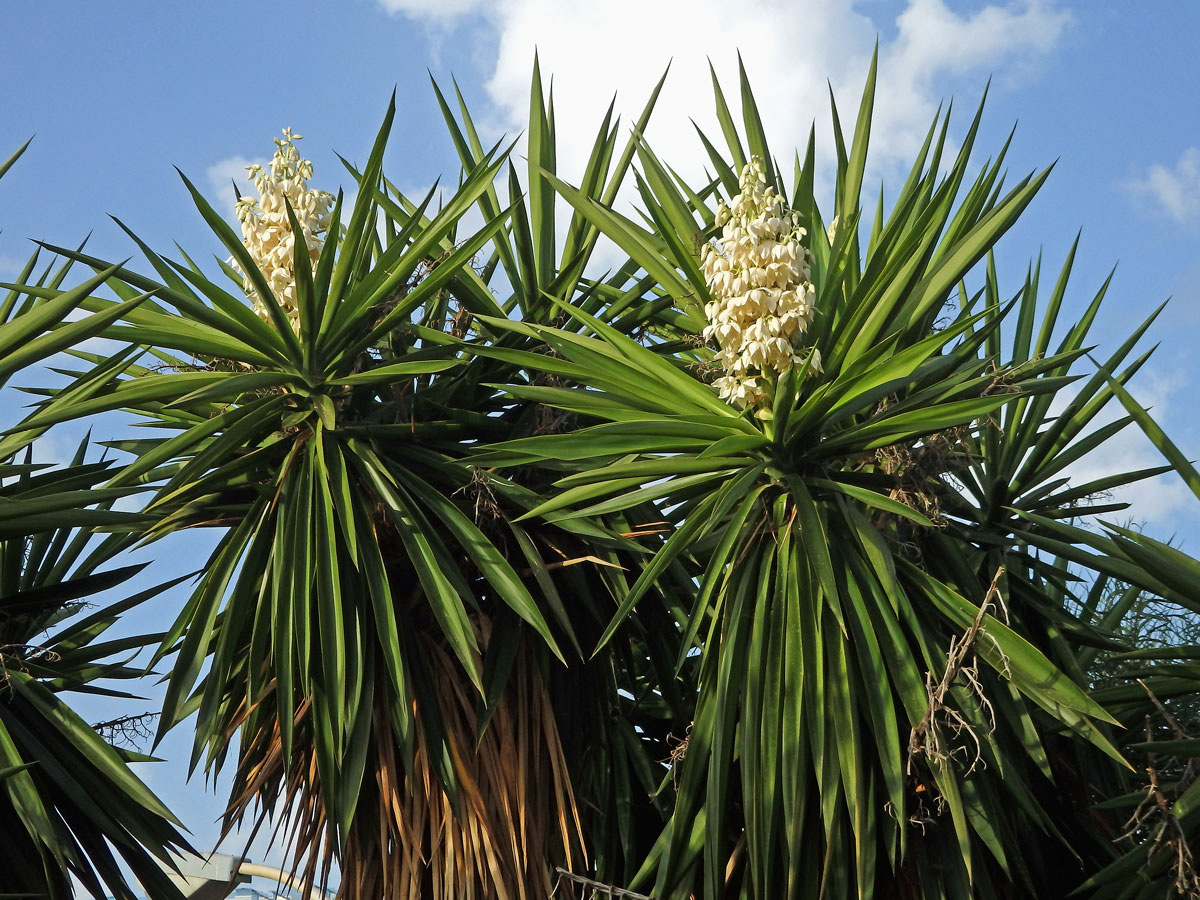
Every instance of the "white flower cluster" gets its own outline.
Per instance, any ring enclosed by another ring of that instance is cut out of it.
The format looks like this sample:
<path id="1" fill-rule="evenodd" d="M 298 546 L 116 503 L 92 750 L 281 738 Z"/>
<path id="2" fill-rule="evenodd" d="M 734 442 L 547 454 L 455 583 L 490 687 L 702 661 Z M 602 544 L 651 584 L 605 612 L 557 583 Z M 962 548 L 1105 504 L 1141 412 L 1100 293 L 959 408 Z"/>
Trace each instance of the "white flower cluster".
<path id="1" fill-rule="evenodd" d="M 767 372 L 781 373 L 809 358 L 798 354 L 796 344 L 810 323 L 815 289 L 809 281 L 811 254 L 800 242 L 807 232 L 799 226 L 797 214 L 786 207 L 773 188 L 766 185 L 761 161 L 756 157 L 747 164 L 739 177 L 740 192 L 727 204 L 719 203 L 715 223 L 723 228 L 720 237 L 702 248 L 703 273 L 713 300 L 704 306 L 708 324 L 702 333 L 705 340 L 716 339 L 719 349 L 714 358 L 724 366 L 725 374 L 714 382 L 722 398 L 743 408 L 757 404 L 767 396 Z M 809 352 L 811 370 L 820 371 L 820 357 L 815 348 Z"/>
<path id="2" fill-rule="evenodd" d="M 284 202 L 290 204 L 301 230 L 310 265 L 315 267 L 329 226 L 330 212 L 335 198 L 328 192 L 308 189 L 307 181 L 312 175 L 312 162 L 301 157 L 294 143 L 303 137 L 286 128 L 282 138 L 275 138 L 276 149 L 268 170 L 257 164 L 246 167 L 260 195 L 258 199 L 246 196 L 239 197 L 235 212 L 241 225 L 243 242 L 263 275 L 280 306 L 290 319 L 294 329 L 299 329 L 295 275 L 295 238 Z M 244 289 L 261 318 L 270 319 L 267 310 L 246 273 L 242 272 Z"/>

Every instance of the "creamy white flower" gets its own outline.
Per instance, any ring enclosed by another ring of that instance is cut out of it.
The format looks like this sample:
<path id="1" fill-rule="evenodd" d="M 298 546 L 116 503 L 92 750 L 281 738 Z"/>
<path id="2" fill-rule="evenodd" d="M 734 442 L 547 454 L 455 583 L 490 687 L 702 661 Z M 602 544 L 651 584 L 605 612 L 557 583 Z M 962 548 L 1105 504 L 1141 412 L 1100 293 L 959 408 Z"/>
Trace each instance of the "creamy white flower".
<path id="1" fill-rule="evenodd" d="M 788 209 L 774 189 L 766 184 L 761 161 L 756 156 L 744 167 L 739 180 L 740 192 L 727 203 L 719 203 L 714 223 L 722 229 L 720 237 L 700 249 L 705 280 L 713 300 L 704 306 L 708 323 L 702 337 L 719 345 L 713 359 L 722 365 L 726 373 L 713 382 L 722 398 L 742 408 L 758 404 L 765 398 L 768 380 L 762 376 L 768 372 L 781 373 L 808 359 L 811 371 L 820 371 L 820 356 L 814 348 L 804 355 L 797 352 L 796 342 L 811 322 L 815 289 L 809 280 L 811 255 L 802 242 L 806 234 L 793 210 Z"/>
<path id="2" fill-rule="evenodd" d="M 259 197 L 240 196 L 234 211 L 241 225 L 243 242 L 279 305 L 291 322 L 293 329 L 300 329 L 295 283 L 295 260 L 298 236 L 294 233 L 286 210 L 289 203 L 301 230 L 299 238 L 303 243 L 310 268 L 315 268 L 329 225 L 334 197 L 327 192 L 308 189 L 307 180 L 312 174 L 312 162 L 301 158 L 294 142 L 302 138 L 287 127 L 283 132 L 284 138 L 274 138 L 276 149 L 268 169 L 256 164 L 247 167 L 248 177 L 258 190 Z M 269 314 L 251 279 L 234 260 L 229 260 L 243 276 L 243 287 L 260 317 L 269 321 Z"/>

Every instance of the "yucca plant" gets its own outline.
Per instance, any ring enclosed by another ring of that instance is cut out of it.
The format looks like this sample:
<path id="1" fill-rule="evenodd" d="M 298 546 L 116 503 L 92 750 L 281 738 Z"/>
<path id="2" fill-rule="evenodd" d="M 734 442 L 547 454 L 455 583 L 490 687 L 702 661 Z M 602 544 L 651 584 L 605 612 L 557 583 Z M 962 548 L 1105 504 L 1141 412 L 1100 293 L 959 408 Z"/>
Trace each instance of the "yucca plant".
<path id="1" fill-rule="evenodd" d="M 770 149 L 743 71 L 741 135 L 713 78 L 726 152 L 701 133 L 715 176 L 714 185 L 688 186 L 643 143 L 639 146 L 641 223 L 556 181 L 578 212 L 618 243 L 644 275 L 627 309 L 673 303 L 686 314 L 649 341 L 635 341 L 597 316 L 563 305 L 591 334 L 494 319 L 489 325 L 542 338 L 553 351 L 541 369 L 574 383 L 559 387 L 508 386 L 511 397 L 554 405 L 597 423 L 569 436 L 540 436 L 487 447 L 476 464 L 556 467 L 560 493 L 531 514 L 578 521 L 653 501 L 672 531 L 620 603 L 601 647 L 672 565 L 685 562 L 696 575 L 691 607 L 681 619 L 680 669 L 699 658 L 698 699 L 685 753 L 670 777 L 676 791 L 672 816 L 632 886 L 658 897 L 1062 897 L 1116 858 L 1125 820 L 1096 806 L 1129 789 L 1129 764 L 1113 742 L 1118 720 L 1092 697 L 1079 659 L 1083 647 L 1122 648 L 1118 637 L 1082 616 L 1081 572 L 1055 564 L 1056 553 L 1082 567 L 1083 583 L 1111 571 L 1193 611 L 1196 605 L 1164 582 L 1134 536 L 1085 534 L 1080 522 L 1124 507 L 1104 500 L 1105 491 L 1166 471 L 1169 465 L 1074 485 L 1065 470 L 1134 419 L 1098 428 L 1091 424 L 1146 358 L 1123 365 L 1149 321 L 1070 396 L 1104 290 L 1071 328 L 1059 329 L 1070 258 L 1044 305 L 1039 302 L 1040 265 L 1010 299 L 1000 291 L 990 251 L 1031 200 L 1048 173 L 1034 173 L 1005 191 L 1002 153 L 969 177 L 977 114 L 955 159 L 943 159 L 949 115 L 936 121 L 906 182 L 888 208 L 863 211 L 861 198 L 874 95 L 873 68 L 850 142 L 834 114 L 836 182 L 832 215 L 823 215 L 814 198 L 816 155 L 813 139 L 787 181 Z M 1128 562 L 1102 561 L 1081 547 L 1120 540 Z M 1146 859 L 1146 836 L 1125 836 Z M 582 442 L 594 451 L 581 461 L 572 449 Z M 1191 672 L 1175 685 L 1195 692 Z M 713 208 L 713 187 L 728 198 Z"/>
<path id="2" fill-rule="evenodd" d="M 1073 326 L 1061 327 L 1070 257 L 1044 302 L 1039 264 L 1010 296 L 1002 292 L 991 250 L 1035 196 L 1047 172 L 1004 186 L 1003 152 L 971 176 L 977 113 L 957 154 L 946 156 L 950 116 L 938 117 L 896 198 L 865 213 L 861 200 L 874 96 L 873 68 L 849 142 L 834 113 L 834 204 L 819 208 L 815 140 L 784 178 L 742 72 L 740 131 L 714 78 L 724 149 L 701 133 L 714 178 L 691 186 L 641 139 L 658 88 L 622 150 L 610 108 L 577 187 L 557 177 L 554 110 L 535 65 L 523 172 L 502 145 L 486 149 L 464 104 L 435 89 L 461 166 L 455 190 L 409 199 L 383 173 L 391 109 L 357 182 L 354 210 L 306 188 L 311 171 L 285 132 L 277 173 L 256 172 L 262 198 L 238 201 L 241 236 L 184 180 L 228 257 L 213 270 L 139 246 L 154 275 L 54 247 L 98 275 L 72 292 L 50 283 L 21 288 L 40 304 L 73 303 L 111 322 L 102 333 L 129 346 L 78 371 L 23 424 L 28 432 L 118 409 L 167 436 L 114 442 L 134 460 L 102 483 L 112 493 L 150 487 L 142 537 L 215 527 L 222 537 L 156 659 L 170 668 L 163 729 L 196 715 L 193 767 L 235 767 L 227 823 L 279 828 L 309 885 L 339 870 L 341 897 L 548 897 L 566 880 L 670 897 L 1060 897 L 1081 886 L 1099 896 L 1159 896 L 1183 882 L 1150 826 L 1124 825 L 1147 792 L 1123 754 L 1141 752 L 1126 731 L 1170 690 L 1195 691 L 1195 672 L 1157 670 L 1140 697 L 1094 692 L 1087 673 L 1095 652 L 1132 653 L 1112 616 L 1094 614 L 1106 576 L 1193 611 L 1192 561 L 1133 533 L 1084 525 L 1118 509 L 1103 493 L 1168 467 L 1071 484 L 1068 467 L 1134 421 L 1159 441 L 1173 467 L 1200 482 L 1124 388 L 1146 357 L 1130 357 L 1148 322 L 1082 380 L 1103 288 Z M 1169 820 L 1187 845 L 1195 792 L 1182 785 Z M 626 258 L 600 278 L 588 264 L 603 234 Z M 615 208 L 629 172 L 642 204 L 638 221 Z M 1093 424 L 1115 397 L 1129 414 L 1100 429 Z M 483 225 L 463 235 L 459 223 L 473 206 Z M 555 223 L 562 202 L 574 210 L 564 234 Z"/>
<path id="3" fill-rule="evenodd" d="M 96 499 L 95 490 L 112 475 L 109 463 L 85 463 L 86 441 L 66 469 L 49 469 L 24 453 L 20 462 L 0 463 L 0 475 L 8 481 L 0 493 L 0 686 L 0 812 L 5 840 L 0 851 L 0 893 L 63 898 L 74 896 L 73 877 L 94 896 L 135 897 L 129 873 L 157 897 L 178 897 L 161 863 L 169 863 L 168 850 L 189 848 L 178 820 L 129 768 L 128 762 L 150 759 L 143 754 L 110 742 L 113 736 L 82 718 L 64 699 L 74 693 L 130 698 L 134 695 L 105 682 L 141 678 L 146 670 L 132 659 L 162 635 L 138 634 L 102 641 L 105 632 L 120 618 L 171 585 L 136 592 L 117 602 L 103 602 L 107 592 L 127 582 L 146 565 L 114 565 L 135 541 L 127 531 L 96 541 L 91 530 L 95 522 L 116 521 L 128 526 L 127 517 L 110 512 L 111 500 Z"/>
<path id="4" fill-rule="evenodd" d="M 1192 848 L 1200 841 L 1200 817 L 1197 813 L 1200 746 L 1195 719 L 1200 672 L 1194 635 L 1200 601 L 1196 588 L 1200 564 L 1176 548 L 1116 522 L 1106 521 L 1101 529 L 1081 529 L 1077 523 L 1044 523 L 1039 540 L 1065 549 L 1073 559 L 1084 560 L 1101 573 L 1077 608 L 1081 617 L 1103 629 L 1134 637 L 1125 647 L 1105 652 L 1099 647 L 1086 647 L 1078 655 L 1078 664 L 1096 680 L 1094 695 L 1125 726 L 1123 748 L 1138 773 L 1099 805 L 1118 813 L 1124 826 L 1120 856 L 1088 879 L 1081 892 L 1106 900 L 1146 900 L 1165 896 L 1194 897 L 1200 890 L 1200 877 Z M 1198 498 L 1200 494 L 1200 473 L 1122 385 L 1109 376 L 1110 386 L 1126 411 Z"/>
<path id="5" fill-rule="evenodd" d="M 534 402 L 514 405 L 493 384 L 545 377 L 523 363 L 546 350 L 542 341 L 488 328 L 483 318 L 584 327 L 554 305 L 553 296 L 576 298 L 599 233 L 577 214 L 562 235 L 555 224 L 553 107 L 535 70 L 525 184 L 502 147 L 483 148 L 461 99 L 457 118 L 439 93 L 463 167 L 457 188 L 434 203 L 437 188 L 413 202 L 382 175 L 392 106 L 364 168 L 346 165 L 358 184 L 354 209 L 308 190 L 309 169 L 286 131 L 271 173 L 253 172 L 263 197 L 239 202 L 239 236 L 187 181 L 196 205 L 231 258 L 210 276 L 190 259 L 168 260 L 138 240 L 154 278 L 59 247 L 57 251 L 94 268 L 117 300 L 89 294 L 83 308 L 120 318 L 104 335 L 132 347 L 109 358 L 76 354 L 92 363 L 25 424 L 31 429 L 116 409 L 171 435 L 113 442 L 135 458 L 106 487 L 152 486 L 146 539 L 194 527 L 222 528 L 224 534 L 156 659 L 170 665 L 162 729 L 196 714 L 195 765 L 217 773 L 238 743 L 226 828 L 245 821 L 279 829 L 307 883 L 324 884 L 336 864 L 341 896 L 546 897 L 555 889 L 555 867 L 629 875 L 667 813 L 655 797 L 654 754 L 667 755 L 667 734 L 686 725 L 690 700 L 669 689 L 656 705 L 641 705 L 678 652 L 666 603 L 627 624 L 624 647 L 586 661 L 625 585 L 624 576 L 657 535 L 653 508 L 584 524 L 517 521 L 542 500 L 546 477 L 533 469 L 501 476 L 473 465 L 469 455 L 484 441 L 569 430 L 574 421 Z M 596 139 L 583 190 L 611 203 L 635 152 L 632 139 L 620 155 L 611 109 Z M 459 220 L 473 204 L 483 215 L 479 231 L 460 236 Z M 53 303 L 57 287 L 25 288 Z"/>
<path id="6" fill-rule="evenodd" d="M 0 823 L 0 896 L 67 898 L 74 894 L 73 879 L 94 896 L 134 897 L 130 872 L 158 897 L 178 897 L 160 864 L 172 849 L 188 848 L 176 818 L 131 771 L 128 762 L 148 757 L 111 744 L 105 735 L 73 710 L 66 699 L 73 693 L 131 697 L 106 681 L 138 678 L 145 670 L 131 659 L 161 635 L 136 635 L 100 640 L 117 619 L 169 586 L 162 585 L 89 610 L 145 567 L 119 563 L 136 541 L 134 517 L 111 507 L 129 491 L 99 489 L 114 473 L 112 460 L 89 461 L 87 439 L 65 466 L 38 463 L 33 443 L 43 430 L 20 428 L 0 435 Z M 17 373 L 101 332 L 112 321 L 137 305 L 137 299 L 109 312 L 63 321 L 104 278 L 98 277 L 68 291 L 59 290 L 72 265 L 58 261 L 38 270 L 38 253 L 33 254 L 19 277 L 55 294 L 49 301 L 16 287 L 6 291 L 0 303 L 0 389 Z M 2 176 L 24 151 L 24 147 L 0 166 Z M 120 530 L 102 537 L 94 534 L 96 526 Z"/>

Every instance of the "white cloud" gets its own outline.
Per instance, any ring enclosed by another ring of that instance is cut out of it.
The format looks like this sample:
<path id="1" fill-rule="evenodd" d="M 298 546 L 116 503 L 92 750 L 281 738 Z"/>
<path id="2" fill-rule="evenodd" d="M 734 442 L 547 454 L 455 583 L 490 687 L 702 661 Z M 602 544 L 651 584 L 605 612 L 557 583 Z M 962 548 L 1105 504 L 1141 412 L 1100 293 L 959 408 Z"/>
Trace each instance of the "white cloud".
<path id="1" fill-rule="evenodd" d="M 448 5 L 440 0 L 378 0 L 386 8 L 432 24 L 479 23 L 496 33 L 494 65 L 486 88 L 495 107 L 493 127 L 514 133 L 526 127 L 530 71 L 535 48 L 545 74 L 554 77 L 560 168 L 569 179 L 581 173 L 595 129 L 615 90 L 624 124 L 630 124 L 669 61 L 672 70 L 647 137 L 656 149 L 686 175 L 698 175 L 705 163 L 689 116 L 717 139 L 707 60 L 711 57 L 737 115 L 737 49 L 741 51 L 776 153 L 785 158 L 805 142 L 812 121 L 818 124 L 819 151 L 829 158 L 831 141 L 820 139 L 828 119 L 828 80 L 840 100 L 844 128 L 851 129 L 859 93 L 883 19 L 859 10 L 854 2 L 744 0 L 735 11 L 717 0 L 621 0 L 568 4 L 553 0 L 460 0 Z M 1070 17 L 1051 0 L 1012 0 L 959 14 L 943 0 L 909 0 L 895 20 L 896 37 L 880 46 L 880 73 L 873 152 L 888 161 L 912 154 L 922 139 L 948 77 L 977 76 L 968 91 L 975 95 L 993 69 L 1022 69 L 1054 48 Z"/>
<path id="2" fill-rule="evenodd" d="M 957 14 L 942 0 L 911 0 L 896 20 L 898 35 L 894 42 L 881 48 L 880 98 L 876 115 L 883 153 L 906 159 L 914 155 L 946 87 L 960 87 L 965 76 L 977 76 L 966 84 L 968 112 L 986 77 L 996 74 L 1004 84 L 1020 80 L 1055 48 L 1072 17 L 1049 0 L 1037 0 L 984 6 L 969 14 Z"/>
<path id="3" fill-rule="evenodd" d="M 32 460 L 34 464 L 55 467 L 64 467 L 70 464 L 78 450 L 83 434 L 77 429 L 68 430 L 60 427 L 36 438 L 32 443 Z M 94 457 L 96 448 L 92 448 Z M 88 461 L 95 461 L 91 457 Z"/>
<path id="4" fill-rule="evenodd" d="M 219 208 L 226 205 L 231 209 L 234 204 L 232 197 L 232 184 L 236 184 L 240 192 L 245 193 L 250 186 L 247 180 L 246 167 L 255 164 L 266 166 L 269 162 L 264 158 L 248 159 L 240 155 L 236 155 L 217 162 L 207 167 L 205 174 L 210 189 L 209 200 Z"/>
<path id="5" fill-rule="evenodd" d="M 1179 523 L 1194 505 L 1194 497 L 1176 473 L 1168 473 L 1111 491 L 1112 501 L 1130 503 L 1129 510 L 1103 515 L 1106 520 L 1120 523 L 1127 520 L 1147 524 L 1149 533 L 1161 539 L 1163 529 Z M 1066 469 L 1063 474 L 1071 479 L 1072 486 L 1081 486 L 1119 472 L 1129 472 L 1161 466 L 1166 461 L 1135 423 L 1131 423 L 1097 449 Z M 1169 419 L 1172 397 L 1188 386 L 1182 374 L 1166 376 L 1142 371 L 1129 389 L 1139 405 L 1149 409 L 1156 422 L 1163 423 Z M 1087 431 L 1093 431 L 1124 416 L 1126 411 L 1114 398 Z M 1051 414 L 1058 414 L 1068 401 L 1068 396 L 1054 404 Z"/>
<path id="6" fill-rule="evenodd" d="M 1150 166 L 1145 175 L 1127 182 L 1124 186 L 1137 202 L 1155 215 L 1164 215 L 1173 222 L 1184 224 L 1200 222 L 1200 148 L 1194 146 L 1185 149 L 1173 167 L 1157 164 Z"/>
<path id="7" fill-rule="evenodd" d="M 16 280 L 18 276 L 28 261 L 28 257 L 23 259 L 12 255 L 4 254 L 0 254 L 0 280 L 8 282 L 12 282 Z"/>

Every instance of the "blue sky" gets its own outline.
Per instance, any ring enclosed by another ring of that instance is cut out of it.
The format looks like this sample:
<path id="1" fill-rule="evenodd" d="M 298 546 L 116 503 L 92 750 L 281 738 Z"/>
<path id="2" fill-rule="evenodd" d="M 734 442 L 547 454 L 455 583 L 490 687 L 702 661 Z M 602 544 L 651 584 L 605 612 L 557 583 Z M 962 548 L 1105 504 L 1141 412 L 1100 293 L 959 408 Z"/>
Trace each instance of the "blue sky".
<path id="1" fill-rule="evenodd" d="M 956 97 L 961 130 L 990 75 L 993 80 L 979 158 L 998 147 L 1015 121 L 1019 127 L 1009 161 L 1013 175 L 1059 160 L 1049 183 L 1000 250 L 1001 271 L 1015 292 L 1028 259 L 1042 249 L 1054 271 L 1078 229 L 1084 230 L 1071 298 L 1083 304 L 1116 262 L 1120 265 L 1096 334 L 1111 348 L 1163 299 L 1174 298 L 1150 336 L 1162 346 L 1133 389 L 1190 456 L 1200 457 L 1200 431 L 1192 411 L 1200 381 L 1191 366 L 1200 326 L 1200 66 L 1193 51 L 1200 36 L 1200 4 L 1184 2 L 981 0 L 743 0 L 605 0 L 366 0 L 180 4 L 132 0 L 111 4 L 47 0 L 8 9 L 6 49 L 0 60 L 0 159 L 36 133 L 31 149 L 0 186 L 0 278 L 11 278 L 31 247 L 25 238 L 74 243 L 93 231 L 90 248 L 101 257 L 124 258 L 135 251 L 107 216 L 117 215 L 154 247 L 168 251 L 175 240 L 196 257 L 217 251 L 172 167 L 185 171 L 211 197 L 229 197 L 228 178 L 247 160 L 270 156 L 272 138 L 286 125 L 305 135 L 301 148 L 316 164 L 312 186 L 330 189 L 347 182 L 333 152 L 363 160 L 394 86 L 400 106 L 387 169 L 395 182 L 414 190 L 453 170 L 453 154 L 429 86 L 427 70 L 446 85 L 452 73 L 492 136 L 521 131 L 534 46 L 555 83 L 562 147 L 560 167 L 570 178 L 613 91 L 628 120 L 671 58 L 673 70 L 649 139 L 681 171 L 698 171 L 698 151 L 686 117 L 711 118 L 706 56 L 730 83 L 740 47 L 777 153 L 788 153 L 816 119 L 819 139 L 827 122 L 826 78 L 851 116 L 876 36 L 880 39 L 881 79 L 873 176 L 893 183 L 942 97 Z M 182 786 L 187 736 L 181 732 L 161 748 L 171 761 L 147 769 L 146 778 L 182 816 L 201 846 L 211 845 L 219 804 L 199 783 Z M 1197 505 L 1176 480 L 1167 479 L 1130 493 L 1135 512 L 1156 535 L 1180 534 L 1196 551 Z M 1104 464 L 1135 468 L 1154 463 L 1154 453 L 1133 434 L 1106 446 Z M 161 575 L 198 551 L 190 545 L 151 549 Z M 174 610 L 168 600 L 142 614 L 139 627 L 160 629 Z M 4 417 L 16 415 L 12 396 L 0 399 Z"/>

